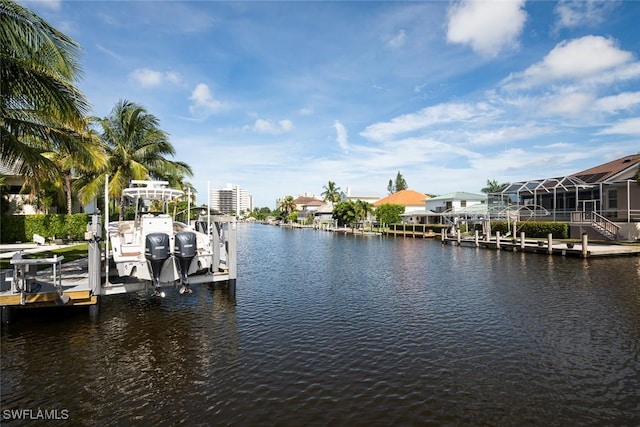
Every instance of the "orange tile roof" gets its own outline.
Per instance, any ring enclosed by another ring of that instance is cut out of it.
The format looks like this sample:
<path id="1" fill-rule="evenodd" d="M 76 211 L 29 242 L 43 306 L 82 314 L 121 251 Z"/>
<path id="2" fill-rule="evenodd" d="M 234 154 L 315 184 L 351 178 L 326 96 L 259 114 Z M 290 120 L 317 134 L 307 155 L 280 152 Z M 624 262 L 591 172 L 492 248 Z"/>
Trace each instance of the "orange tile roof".
<path id="1" fill-rule="evenodd" d="M 572 175 L 588 183 L 598 183 L 612 178 L 628 169 L 638 165 L 640 162 L 640 155 L 636 154 L 632 155 L 629 155 L 613 161 L 599 165 Z"/>
<path id="2" fill-rule="evenodd" d="M 402 190 L 392 194 L 373 203 L 374 206 L 379 206 L 383 204 L 394 204 L 406 206 L 419 206 L 425 204 L 425 199 L 429 198 L 429 196 L 419 192 L 412 190 Z"/>

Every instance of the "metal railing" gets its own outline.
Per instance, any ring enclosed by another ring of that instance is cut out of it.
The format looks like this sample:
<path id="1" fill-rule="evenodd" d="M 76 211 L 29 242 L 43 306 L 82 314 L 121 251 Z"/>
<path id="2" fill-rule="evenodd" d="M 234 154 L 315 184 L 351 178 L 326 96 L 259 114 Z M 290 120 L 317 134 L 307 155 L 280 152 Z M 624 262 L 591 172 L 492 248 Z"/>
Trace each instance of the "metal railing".
<path id="1" fill-rule="evenodd" d="M 588 224 L 614 238 L 616 237 L 620 226 L 601 215 L 592 211 L 579 211 L 571 213 L 571 223 Z"/>

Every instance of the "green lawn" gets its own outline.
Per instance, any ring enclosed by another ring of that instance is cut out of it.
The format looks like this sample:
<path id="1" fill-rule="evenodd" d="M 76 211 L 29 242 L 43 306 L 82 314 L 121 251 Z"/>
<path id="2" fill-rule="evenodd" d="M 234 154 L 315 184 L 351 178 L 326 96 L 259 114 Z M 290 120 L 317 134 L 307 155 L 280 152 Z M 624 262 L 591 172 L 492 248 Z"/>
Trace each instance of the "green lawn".
<path id="1" fill-rule="evenodd" d="M 34 259 L 38 258 L 50 258 L 55 255 L 64 256 L 64 262 L 67 262 L 82 258 L 86 258 L 88 253 L 88 243 L 79 243 L 79 244 L 63 248 L 61 248 L 49 251 L 45 251 L 32 254 L 28 254 L 23 257 Z M 0 259 L 0 269 L 11 269 L 10 259 Z M 42 266 L 45 268 L 49 266 Z"/>

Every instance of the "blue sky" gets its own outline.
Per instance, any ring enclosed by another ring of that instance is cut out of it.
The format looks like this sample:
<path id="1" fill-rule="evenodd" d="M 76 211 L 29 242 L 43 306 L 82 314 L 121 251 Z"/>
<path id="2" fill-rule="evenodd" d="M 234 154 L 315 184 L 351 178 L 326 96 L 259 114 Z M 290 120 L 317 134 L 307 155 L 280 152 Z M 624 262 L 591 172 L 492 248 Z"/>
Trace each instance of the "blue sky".
<path id="1" fill-rule="evenodd" d="M 353 195 L 385 197 L 388 182 L 400 171 L 411 189 L 434 195 L 457 191 L 479 192 L 489 178 L 505 182 L 566 175 L 640 150 L 640 2 L 548 1 L 422 1 L 400 2 L 339 1 L 322 2 L 126 1 L 57 1 L 20 2 L 82 45 L 82 76 L 78 85 L 93 105 L 93 115 L 106 116 L 121 98 L 136 102 L 158 117 L 177 152 L 174 158 L 192 165 L 199 203 L 206 203 L 207 187 L 219 188 L 233 182 L 253 194 L 255 206 L 275 208 L 275 200 L 286 195 L 319 194 L 330 180 Z"/>

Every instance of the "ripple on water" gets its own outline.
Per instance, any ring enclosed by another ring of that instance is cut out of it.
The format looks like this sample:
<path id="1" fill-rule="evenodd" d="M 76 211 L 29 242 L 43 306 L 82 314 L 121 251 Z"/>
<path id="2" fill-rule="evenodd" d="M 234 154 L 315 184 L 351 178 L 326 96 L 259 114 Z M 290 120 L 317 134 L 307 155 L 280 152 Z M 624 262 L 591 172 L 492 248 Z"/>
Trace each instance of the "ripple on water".
<path id="1" fill-rule="evenodd" d="M 141 294 L 105 298 L 100 322 L 93 324 L 83 314 L 60 321 L 50 316 L 18 323 L 2 330 L 2 408 L 68 408 L 77 425 L 160 425 L 246 425 L 640 425 L 637 391 L 640 387 L 640 265 L 638 259 L 580 260 L 453 247 L 430 241 L 407 239 L 359 238 L 316 232 L 240 224 L 238 293 L 235 302 L 224 289 L 202 286 L 186 299 L 172 291 L 166 299 L 150 299 Z"/>

